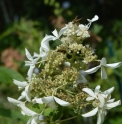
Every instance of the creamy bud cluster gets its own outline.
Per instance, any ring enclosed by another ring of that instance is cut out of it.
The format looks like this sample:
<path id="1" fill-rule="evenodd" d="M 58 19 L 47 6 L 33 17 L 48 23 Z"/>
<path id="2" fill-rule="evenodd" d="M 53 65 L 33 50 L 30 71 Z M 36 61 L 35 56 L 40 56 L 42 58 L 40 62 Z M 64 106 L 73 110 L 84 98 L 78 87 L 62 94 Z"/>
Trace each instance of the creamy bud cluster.
<path id="1" fill-rule="evenodd" d="M 111 98 L 111 94 L 114 88 L 108 90 L 103 92 L 100 91 L 100 86 L 96 87 L 94 93 L 89 87 L 88 89 L 88 84 L 84 74 L 90 74 L 96 72 L 101 67 L 101 79 L 107 79 L 107 75 L 104 67 L 112 68 L 116 68 L 122 65 L 122 62 L 115 63 L 111 64 L 107 64 L 106 59 L 102 58 L 101 60 L 97 60 L 97 55 L 93 52 L 94 50 L 88 45 L 84 45 L 83 42 L 85 38 L 90 37 L 88 30 L 92 22 L 98 20 L 98 16 L 96 14 L 93 19 L 87 19 L 89 23 L 86 25 L 80 24 L 79 22 L 75 21 L 70 22 L 63 28 L 58 32 L 56 29 L 51 33 L 54 35 L 47 35 L 42 39 L 40 49 L 39 48 L 40 54 L 34 53 L 33 57 L 26 48 L 25 50 L 28 61 L 25 61 L 25 66 L 29 66 L 29 69 L 27 73 L 27 81 L 22 81 L 14 80 L 14 84 L 17 85 L 19 90 L 22 90 L 21 94 L 17 100 L 12 98 L 8 97 L 8 101 L 16 105 L 21 108 L 23 115 L 31 116 L 27 123 L 28 124 L 32 124 L 53 123 L 60 123 L 59 118 L 55 118 L 58 114 L 62 115 L 60 107 L 68 107 L 73 110 L 77 115 L 81 115 L 84 117 L 89 117 L 95 115 L 98 111 L 98 119 L 97 124 L 101 124 L 104 120 L 105 115 L 106 117 L 107 110 L 119 105 L 120 105 L 120 100 L 116 102 Z M 61 42 L 61 44 L 57 46 L 54 50 L 50 49 L 49 41 L 53 41 L 56 42 L 58 38 Z M 95 61 L 99 61 L 100 65 L 97 66 L 90 69 L 88 69 L 88 64 Z M 82 114 L 82 109 L 87 108 L 90 104 L 94 109 L 86 114 Z M 37 74 L 34 73 L 34 67 L 39 68 L 40 72 Z M 44 114 L 48 111 L 48 115 Z"/>

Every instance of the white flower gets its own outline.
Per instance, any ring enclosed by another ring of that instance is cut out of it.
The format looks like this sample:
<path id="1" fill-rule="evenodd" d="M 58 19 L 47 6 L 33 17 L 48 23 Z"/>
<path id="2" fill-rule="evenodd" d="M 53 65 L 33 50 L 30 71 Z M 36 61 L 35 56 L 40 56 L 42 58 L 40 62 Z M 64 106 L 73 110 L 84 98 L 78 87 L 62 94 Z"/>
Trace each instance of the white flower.
<path id="1" fill-rule="evenodd" d="M 46 104 L 54 109 L 56 109 L 56 105 L 55 102 L 62 106 L 69 106 L 70 104 L 70 103 L 60 99 L 54 96 L 47 96 L 49 97 L 37 98 L 36 98 L 32 100 L 34 103 L 38 103 L 41 104 L 46 103 Z"/>
<path id="2" fill-rule="evenodd" d="M 107 75 L 104 67 L 107 67 L 112 69 L 120 67 L 122 64 L 122 62 L 115 63 L 111 64 L 107 64 L 106 59 L 103 57 L 100 62 L 100 65 L 93 68 L 89 69 L 83 72 L 86 74 L 90 74 L 95 73 L 100 67 L 101 69 L 101 78 L 103 79 L 107 79 Z"/>
<path id="3" fill-rule="evenodd" d="M 14 81 L 13 81 L 15 85 L 17 85 L 19 90 L 20 90 L 26 87 L 28 84 L 26 81 L 19 81 L 14 79 Z"/>
<path id="4" fill-rule="evenodd" d="M 24 115 L 30 116 L 32 117 L 28 120 L 27 124 L 38 124 L 39 120 L 43 120 L 43 115 L 41 114 L 39 114 L 31 110 L 25 106 L 25 103 L 15 99 L 8 97 L 8 101 L 14 104 L 15 105 L 16 105 L 21 108 L 21 113 Z"/>
<path id="5" fill-rule="evenodd" d="M 38 54 L 34 52 L 34 57 L 37 57 L 38 59 L 41 58 L 42 59 L 42 63 L 45 61 L 49 51 L 50 51 L 49 41 L 53 40 L 54 38 L 54 36 L 48 35 L 47 35 L 42 39 L 40 49 L 40 53 Z"/>
<path id="6" fill-rule="evenodd" d="M 33 71 L 35 67 L 35 65 L 39 58 L 35 58 L 35 60 L 31 55 L 27 49 L 25 49 L 26 53 L 26 57 L 31 61 L 25 61 L 25 66 L 30 66 L 30 67 L 27 74 L 29 79 L 33 78 L 32 77 Z"/>
<path id="7" fill-rule="evenodd" d="M 92 100 L 97 99 L 99 93 L 103 93 L 102 94 L 105 98 L 106 96 L 111 94 L 113 92 L 114 88 L 114 87 L 111 88 L 103 92 L 100 91 L 100 85 L 99 85 L 95 88 L 94 92 L 89 88 L 83 88 L 83 91 L 87 93 L 88 95 L 89 93 L 89 97 L 86 98 L 86 101 L 88 101 Z"/>
<path id="8" fill-rule="evenodd" d="M 87 24 L 88 29 L 90 27 L 92 22 L 96 21 L 100 18 L 96 15 L 95 14 L 94 18 L 90 19 L 92 20 L 88 19 L 86 20 L 90 22 Z"/>
<path id="9" fill-rule="evenodd" d="M 67 30 L 67 27 L 62 28 L 59 32 L 59 34 L 56 29 L 52 32 L 54 36 L 53 40 L 59 39 L 63 33 Z"/>
<path id="10" fill-rule="evenodd" d="M 14 104 L 15 105 L 19 106 L 19 104 L 24 104 L 24 102 L 14 99 L 10 97 L 7 97 L 8 101 Z"/>
<path id="11" fill-rule="evenodd" d="M 89 21 L 91 23 L 98 20 L 100 18 L 96 15 L 95 14 L 94 18 L 90 19 L 92 20 L 88 19 L 86 20 Z"/>
<path id="12" fill-rule="evenodd" d="M 39 120 L 43 120 L 43 118 L 42 114 L 39 114 L 31 110 L 24 105 L 26 104 L 19 104 L 19 106 L 21 109 L 22 114 L 25 115 L 30 116 L 32 117 L 28 120 L 27 124 L 38 124 Z"/>
<path id="13" fill-rule="evenodd" d="M 114 89 L 113 87 L 108 90 L 104 91 L 105 92 L 100 92 L 100 86 L 98 86 L 96 87 L 94 93 L 92 90 L 88 88 L 83 88 L 83 91 L 89 94 L 90 96 L 89 98 L 88 96 L 86 100 L 88 101 L 93 100 L 92 104 L 93 106 L 94 107 L 95 107 L 93 110 L 85 114 L 82 114 L 83 117 L 89 117 L 93 116 L 98 112 L 97 124 L 102 124 L 104 120 L 105 115 L 106 117 L 107 111 L 105 110 L 108 110 L 121 104 L 121 101 L 119 100 L 115 102 L 114 103 L 114 99 L 110 99 L 111 97 L 110 98 L 111 93 Z"/>
<path id="14" fill-rule="evenodd" d="M 50 50 L 49 43 L 49 41 L 53 40 L 53 41 L 60 38 L 63 33 L 67 28 L 68 27 L 66 27 L 62 28 L 59 32 L 59 34 L 56 29 L 52 32 L 54 36 L 50 35 L 46 35 L 42 40 L 40 50 L 40 54 L 34 53 L 34 57 L 41 57 L 43 61 L 44 60 L 45 60 L 47 55 Z"/>
<path id="15" fill-rule="evenodd" d="M 20 98 L 19 96 L 18 100 L 21 100 L 25 98 L 28 102 L 31 102 L 30 93 L 30 84 L 26 86 L 24 91 L 22 92 Z"/>
<path id="16" fill-rule="evenodd" d="M 17 85 L 19 90 L 23 89 L 25 90 L 22 92 L 20 97 L 17 99 L 20 100 L 26 98 L 27 101 L 31 102 L 30 95 L 30 83 L 28 83 L 25 81 L 22 82 L 17 80 L 14 80 L 14 84 L 16 84 Z M 26 89 L 24 89 L 24 88 L 25 88 Z"/>
<path id="17" fill-rule="evenodd" d="M 76 32 L 77 36 L 82 36 L 83 39 L 91 36 L 89 35 L 88 31 L 89 27 L 90 28 L 91 23 L 98 20 L 100 18 L 96 15 L 95 14 L 94 18 L 90 19 L 92 20 L 88 19 L 86 19 L 90 22 L 86 25 L 80 24 L 78 27 L 77 31 Z"/>

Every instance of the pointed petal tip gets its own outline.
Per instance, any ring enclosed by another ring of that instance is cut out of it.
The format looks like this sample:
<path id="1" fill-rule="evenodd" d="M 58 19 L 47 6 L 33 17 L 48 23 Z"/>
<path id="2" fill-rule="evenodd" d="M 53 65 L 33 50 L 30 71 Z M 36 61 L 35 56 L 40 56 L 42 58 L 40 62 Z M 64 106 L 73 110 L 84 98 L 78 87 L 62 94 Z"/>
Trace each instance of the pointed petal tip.
<path id="1" fill-rule="evenodd" d="M 87 113 L 81 115 L 84 117 L 89 117 L 93 116 L 98 112 L 98 108 L 96 108 Z"/>

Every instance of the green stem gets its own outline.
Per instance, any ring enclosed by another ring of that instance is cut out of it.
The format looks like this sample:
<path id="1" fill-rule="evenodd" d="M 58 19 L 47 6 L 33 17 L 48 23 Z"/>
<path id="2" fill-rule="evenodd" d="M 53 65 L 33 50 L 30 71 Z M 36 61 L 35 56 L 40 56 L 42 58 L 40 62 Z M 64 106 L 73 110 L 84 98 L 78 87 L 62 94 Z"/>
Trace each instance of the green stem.
<path id="1" fill-rule="evenodd" d="M 70 120 L 75 118 L 79 116 L 80 115 L 76 115 L 76 116 L 69 118 L 63 120 L 57 121 L 54 123 L 59 123 Z"/>

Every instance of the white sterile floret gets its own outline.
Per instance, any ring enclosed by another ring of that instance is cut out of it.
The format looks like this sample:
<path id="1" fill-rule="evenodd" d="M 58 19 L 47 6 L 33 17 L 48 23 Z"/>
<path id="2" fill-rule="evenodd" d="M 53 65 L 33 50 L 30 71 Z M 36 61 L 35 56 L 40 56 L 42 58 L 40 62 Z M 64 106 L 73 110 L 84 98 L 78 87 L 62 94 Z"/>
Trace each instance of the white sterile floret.
<path id="1" fill-rule="evenodd" d="M 8 101 L 13 104 L 19 106 L 20 104 L 24 104 L 24 102 L 20 101 L 10 97 L 7 97 Z"/>
<path id="2" fill-rule="evenodd" d="M 59 39 L 63 33 L 67 30 L 67 27 L 62 28 L 59 32 L 59 34 L 56 29 L 52 32 L 54 36 L 53 40 Z"/>
<path id="3" fill-rule="evenodd" d="M 30 93 L 30 84 L 28 84 L 25 88 L 25 89 L 21 94 L 21 96 L 17 99 L 20 100 L 25 99 L 29 102 L 31 102 Z"/>
<path id="4" fill-rule="evenodd" d="M 28 84 L 26 81 L 19 81 L 14 79 L 13 81 L 15 85 L 17 85 L 19 90 L 20 90 L 26 87 Z"/>
<path id="5" fill-rule="evenodd" d="M 79 25 L 79 29 L 76 31 L 77 35 L 78 36 L 82 36 L 83 39 L 91 36 L 89 35 L 88 31 L 89 27 L 90 28 L 91 23 L 98 20 L 100 18 L 96 15 L 95 14 L 94 18 L 90 19 L 92 20 L 88 19 L 86 20 L 90 22 L 86 25 L 81 24 Z"/>
<path id="6" fill-rule="evenodd" d="M 28 120 L 27 124 L 38 124 L 39 122 L 39 120 L 43 120 L 43 115 L 41 114 L 39 114 L 26 107 L 25 104 L 19 104 L 20 109 L 21 107 L 21 112 L 24 116 L 25 115 L 32 117 Z"/>
<path id="7" fill-rule="evenodd" d="M 96 15 L 93 17 L 95 18 L 89 19 L 86 20 L 90 23 L 87 24 L 88 29 L 90 27 L 92 22 L 96 21 L 100 18 Z"/>
<path id="8" fill-rule="evenodd" d="M 101 69 L 101 79 L 107 79 L 107 74 L 105 70 L 105 67 L 111 68 L 112 69 L 120 67 L 122 64 L 122 62 L 115 63 L 111 64 L 107 64 L 106 58 L 103 57 L 100 62 L 100 65 L 93 68 L 89 69 L 83 72 L 86 74 L 90 74 L 95 73 L 100 67 Z"/>
<path id="9" fill-rule="evenodd" d="M 24 89 L 24 90 L 21 94 L 21 96 L 17 99 L 20 100 L 25 98 L 27 101 L 31 102 L 29 101 L 31 101 L 30 98 L 30 83 L 28 83 L 25 81 L 22 82 L 17 80 L 14 80 L 14 84 L 16 84 L 17 85 L 19 90 Z"/>
<path id="10" fill-rule="evenodd" d="M 98 85 L 95 89 L 94 93 L 91 89 L 87 88 L 83 88 L 83 91 L 87 93 L 88 95 L 89 93 L 89 95 L 86 100 L 89 101 L 93 100 L 92 104 L 94 108 L 94 109 L 87 113 L 81 115 L 84 117 L 89 117 L 93 116 L 97 113 L 98 113 L 97 124 L 102 124 L 107 113 L 107 110 L 112 109 L 112 108 L 117 106 L 121 104 L 121 101 L 119 100 L 115 102 L 114 103 L 114 99 L 110 99 L 111 97 L 110 98 L 112 91 L 113 93 L 114 87 L 111 88 L 103 92 L 100 91 L 100 86 Z"/>
<path id="11" fill-rule="evenodd" d="M 43 63 L 45 61 L 49 51 L 50 51 L 49 41 L 53 41 L 60 38 L 61 36 L 64 32 L 65 31 L 67 30 L 67 27 L 62 28 L 59 32 L 59 34 L 56 29 L 52 32 L 54 36 L 50 35 L 47 35 L 42 39 L 40 49 L 40 54 L 34 53 L 34 57 L 41 58 Z"/>
<path id="12" fill-rule="evenodd" d="M 35 60 L 31 55 L 27 49 L 25 49 L 26 53 L 26 57 L 31 61 L 25 61 L 25 66 L 30 66 L 30 67 L 27 74 L 29 79 L 31 80 L 34 68 L 35 68 L 35 65 L 39 58 L 35 58 Z"/>
<path id="13" fill-rule="evenodd" d="M 54 96 L 43 97 L 43 98 L 35 98 L 32 101 L 35 103 L 43 104 L 44 102 L 46 104 L 53 108 L 53 109 L 56 109 L 56 103 L 58 103 L 59 105 L 61 105 L 61 106 L 69 106 L 70 104 L 70 103 L 60 99 Z M 55 102 L 57 102 L 55 103 Z"/>
<path id="14" fill-rule="evenodd" d="M 53 40 L 54 36 L 48 35 L 47 35 L 42 39 L 40 49 L 40 53 L 39 54 L 35 53 L 34 52 L 34 57 L 41 58 L 43 62 L 44 61 L 45 61 L 49 51 L 50 51 L 49 41 Z"/>

